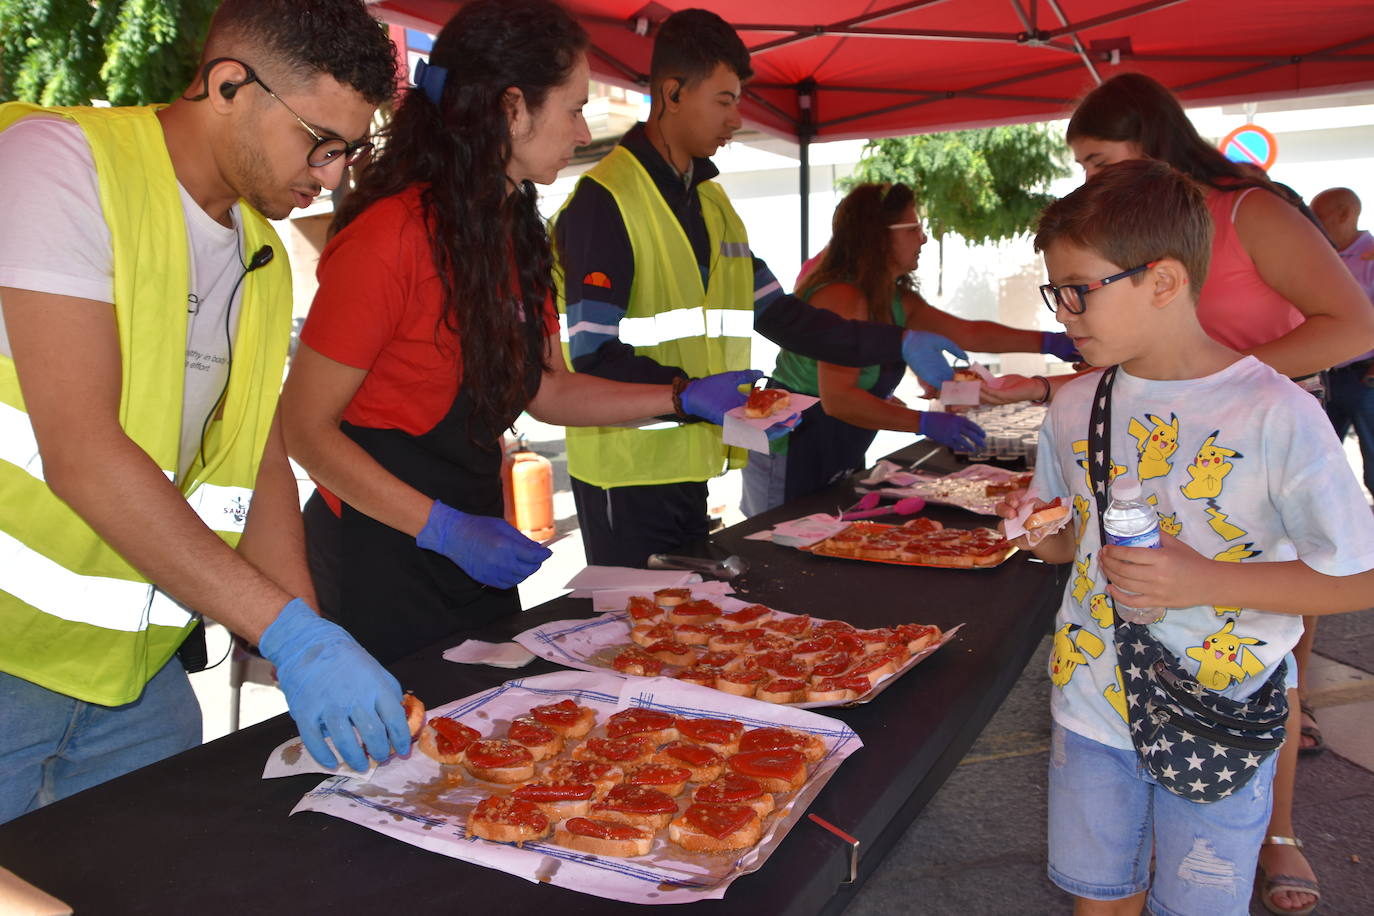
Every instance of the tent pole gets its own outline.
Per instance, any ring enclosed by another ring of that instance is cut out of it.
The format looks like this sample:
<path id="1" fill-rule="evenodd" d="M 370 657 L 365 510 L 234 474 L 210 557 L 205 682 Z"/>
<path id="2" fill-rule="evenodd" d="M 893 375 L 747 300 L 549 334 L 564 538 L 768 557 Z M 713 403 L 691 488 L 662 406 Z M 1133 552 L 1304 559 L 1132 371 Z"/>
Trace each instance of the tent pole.
<path id="1" fill-rule="evenodd" d="M 799 161 L 800 167 L 799 184 L 800 206 L 800 261 L 804 263 L 809 256 L 809 197 L 810 193 L 809 140 L 804 134 L 800 139 L 799 148 Z"/>
<path id="2" fill-rule="evenodd" d="M 815 84 L 813 80 L 807 79 L 797 85 L 799 109 L 798 135 L 799 147 L 800 249 L 800 260 L 803 264 L 809 258 L 809 211 L 810 177 L 809 147 L 814 131 L 814 112 Z"/>

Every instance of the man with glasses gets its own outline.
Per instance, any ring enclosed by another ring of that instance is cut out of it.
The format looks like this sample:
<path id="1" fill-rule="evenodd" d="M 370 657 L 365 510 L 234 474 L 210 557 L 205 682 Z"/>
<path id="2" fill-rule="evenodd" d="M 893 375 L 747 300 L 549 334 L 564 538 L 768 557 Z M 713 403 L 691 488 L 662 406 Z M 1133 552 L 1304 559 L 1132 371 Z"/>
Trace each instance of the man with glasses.
<path id="1" fill-rule="evenodd" d="M 200 713 L 177 651 L 202 614 L 260 646 L 274 666 L 307 748 L 327 766 L 336 761 L 323 735 L 355 770 L 410 746 L 397 683 L 341 629 L 317 617 L 305 558 L 296 486 L 275 417 L 291 322 L 290 274 L 282 244 L 269 225 L 341 183 L 346 167 L 367 154 L 373 109 L 395 91 L 395 48 L 360 0 L 225 0 L 212 21 L 196 84 L 166 108 L 44 108 L 16 103 L 0 107 L 0 506 L 0 787 L 0 822 L 200 743 Z"/>

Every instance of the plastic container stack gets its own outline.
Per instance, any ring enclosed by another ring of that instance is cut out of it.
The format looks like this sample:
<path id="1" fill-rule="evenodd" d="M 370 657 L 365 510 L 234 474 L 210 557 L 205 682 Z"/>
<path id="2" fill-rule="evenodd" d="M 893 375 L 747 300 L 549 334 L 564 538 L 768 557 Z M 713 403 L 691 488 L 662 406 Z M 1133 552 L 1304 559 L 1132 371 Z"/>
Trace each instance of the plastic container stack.
<path id="1" fill-rule="evenodd" d="M 1035 405 L 1024 402 L 1004 405 L 989 405 L 970 408 L 962 414 L 983 428 L 986 434 L 984 449 L 977 453 L 958 453 L 973 461 L 1013 461 L 1024 458 L 1027 467 L 1034 467 L 1040 429 L 1048 409 L 1046 405 Z"/>

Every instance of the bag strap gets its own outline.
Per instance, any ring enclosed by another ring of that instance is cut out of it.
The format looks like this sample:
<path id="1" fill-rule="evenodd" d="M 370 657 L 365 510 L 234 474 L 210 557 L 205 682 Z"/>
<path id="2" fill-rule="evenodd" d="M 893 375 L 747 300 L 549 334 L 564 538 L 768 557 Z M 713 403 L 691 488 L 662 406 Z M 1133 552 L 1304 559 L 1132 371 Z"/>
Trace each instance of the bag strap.
<path id="1" fill-rule="evenodd" d="M 1119 366 L 1110 366 L 1104 370 L 1097 386 L 1090 414 L 1090 423 L 1088 439 L 1088 471 L 1097 508 L 1097 524 L 1099 532 L 1099 551 L 1107 542 L 1104 519 L 1105 511 L 1110 501 L 1111 437 L 1111 392 Z M 1119 625 L 1122 619 L 1116 612 L 1113 598 L 1107 592 L 1107 600 L 1112 605 L 1114 625 Z"/>

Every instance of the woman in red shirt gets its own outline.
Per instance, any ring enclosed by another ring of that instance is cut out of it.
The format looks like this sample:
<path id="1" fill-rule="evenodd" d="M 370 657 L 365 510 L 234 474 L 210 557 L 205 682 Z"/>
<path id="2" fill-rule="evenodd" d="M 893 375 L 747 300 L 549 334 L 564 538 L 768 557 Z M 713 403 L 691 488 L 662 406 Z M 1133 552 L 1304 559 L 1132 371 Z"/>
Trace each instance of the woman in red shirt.
<path id="1" fill-rule="evenodd" d="M 533 184 L 549 184 L 590 136 L 581 111 L 588 97 L 587 35 L 564 9 L 546 0 L 481 0 L 465 5 L 445 27 L 385 131 L 385 143 L 338 210 L 318 270 L 319 287 L 282 398 L 288 450 L 318 484 L 306 508 L 307 549 L 321 608 L 385 663 L 446 637 L 519 611 L 515 587 L 550 554 L 503 521 L 499 438 L 523 409 L 546 423 L 603 425 L 669 415 L 721 422 L 724 411 L 745 401 L 737 387 L 760 373 L 735 372 L 667 385 L 624 384 L 567 371 L 551 297 L 551 255 Z"/>

